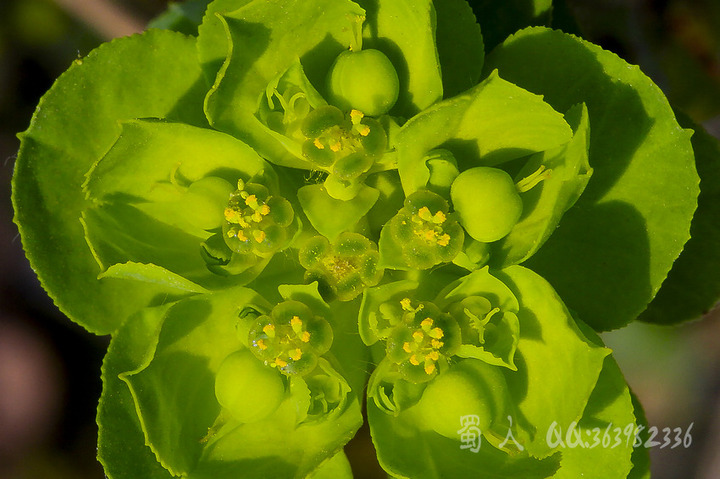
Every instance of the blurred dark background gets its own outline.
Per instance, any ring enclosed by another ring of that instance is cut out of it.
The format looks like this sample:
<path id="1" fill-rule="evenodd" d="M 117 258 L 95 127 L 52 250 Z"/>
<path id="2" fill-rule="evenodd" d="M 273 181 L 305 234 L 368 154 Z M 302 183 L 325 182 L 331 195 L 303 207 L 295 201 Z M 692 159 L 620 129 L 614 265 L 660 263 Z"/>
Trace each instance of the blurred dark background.
<path id="1" fill-rule="evenodd" d="M 0 0 L 0 479 L 49 479 L 104 478 L 103 471 L 95 459 L 96 442 L 95 409 L 101 388 L 99 370 L 108 338 L 93 336 L 63 317 L 44 293 L 24 257 L 17 230 L 12 221 L 10 182 L 19 142 L 15 135 L 27 127 L 37 101 L 74 59 L 85 55 L 104 40 L 142 30 L 147 22 L 166 8 L 166 0 Z M 688 449 L 651 449 L 653 479 L 697 478 L 712 479 L 720 478 L 720 314 L 716 310 L 703 320 L 677 327 L 658 327 L 637 323 L 605 336 L 631 386 L 644 405 L 651 426 L 691 429 L 693 443 Z M 578 20 L 577 29 L 586 37 L 638 65 L 665 91 L 672 103 L 720 138 L 720 2 L 713 0 L 568 0 L 567 7 Z M 358 477 L 372 477 L 358 467 Z"/>

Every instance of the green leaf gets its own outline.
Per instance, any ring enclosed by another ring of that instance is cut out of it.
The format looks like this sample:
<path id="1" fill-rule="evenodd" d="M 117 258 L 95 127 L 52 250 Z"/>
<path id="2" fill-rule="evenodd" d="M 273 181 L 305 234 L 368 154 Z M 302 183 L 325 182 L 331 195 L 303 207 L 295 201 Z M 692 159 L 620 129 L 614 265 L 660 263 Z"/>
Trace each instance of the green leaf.
<path id="1" fill-rule="evenodd" d="M 100 334 L 112 332 L 133 312 L 164 290 L 161 286 L 134 285 L 118 280 L 96 281 L 100 270 L 86 245 L 82 226 L 78 220 L 87 205 L 81 187 L 86 172 L 111 146 L 120 132 L 118 121 L 140 117 L 165 117 L 192 125 L 203 126 L 202 99 L 206 89 L 195 54 L 195 40 L 167 31 L 151 31 L 142 35 L 116 40 L 100 47 L 83 59 L 78 59 L 42 99 L 27 131 L 21 135 L 22 142 L 13 178 L 13 201 L 15 216 L 26 253 L 43 286 L 61 310 L 74 321 L 91 331 Z"/>
<path id="2" fill-rule="evenodd" d="M 118 263 L 111 266 L 98 276 L 99 279 L 108 278 L 129 279 L 151 283 L 160 284 L 177 290 L 181 292 L 194 293 L 208 293 L 206 289 L 190 281 L 183 277 L 163 268 L 153 264 L 129 263 Z"/>
<path id="3" fill-rule="evenodd" d="M 259 99 L 271 81 L 286 70 L 299 57 L 309 80 L 315 85 L 322 85 L 326 74 L 337 55 L 355 42 L 364 12 L 358 5 L 346 0 L 324 0 L 309 2 L 301 0 L 290 0 L 281 2 L 253 1 L 222 17 L 221 27 L 225 28 L 229 40 L 227 57 L 216 80 L 206 99 L 205 109 L 212 126 L 240 138 L 275 163 L 287 166 L 303 167 L 303 163 L 285 149 L 267 130 L 255 116 Z M 212 25 L 200 29 L 201 45 L 206 44 L 203 36 L 210 32 L 215 42 L 219 34 L 215 20 Z"/>
<path id="4" fill-rule="evenodd" d="M 720 239 L 720 144 L 699 125 L 695 125 L 686 117 L 680 115 L 680 121 L 684 126 L 696 129 L 692 141 L 698 172 L 700 176 L 700 193 L 698 197 L 698 207 L 693 217 L 690 229 L 691 238 L 676 261 L 658 293 L 638 319 L 652 323 L 665 324 L 672 324 L 700 318 L 712 309 L 720 297 Z"/>
<path id="5" fill-rule="evenodd" d="M 552 283 L 569 307 L 596 330 L 607 330 L 622 326 L 638 316 L 656 293 L 689 236 L 690 221 L 696 206 L 698 183 L 688 131 L 681 129 L 660 89 L 637 68 L 630 65 L 615 55 L 576 37 L 543 28 L 530 28 L 517 33 L 496 49 L 486 60 L 486 73 L 498 69 L 503 77 L 532 92 L 544 95 L 545 100 L 559 111 L 565 111 L 577 103 L 585 102 L 589 113 L 591 136 L 589 161 L 594 170 L 593 177 L 575 206 L 566 212 L 558 228 L 544 245 L 526 264 Z"/>
<path id="6" fill-rule="evenodd" d="M 117 332 L 111 342 L 104 360 L 101 375 L 103 387 L 97 414 L 98 432 L 98 457 L 109 479 L 172 479 L 172 475 L 160 465 L 151 449 L 145 445 L 142 427 L 137 415 L 133 398 L 127 385 L 117 377 L 122 372 L 134 369 L 149 362 L 153 355 L 164 316 L 173 303 L 168 303 L 162 306 L 145 309 L 133 315 Z"/>
<path id="7" fill-rule="evenodd" d="M 363 29 L 363 48 L 375 48 L 386 54 L 396 68 L 400 82 L 400 92 L 398 100 L 390 114 L 408 118 L 430 106 L 442 98 L 443 88 L 438 53 L 435 44 L 435 28 L 436 24 L 435 11 L 432 0 L 361 0 L 357 2 L 367 11 L 367 16 Z"/>
<path id="8" fill-rule="evenodd" d="M 186 0 L 179 3 L 170 3 L 165 11 L 156 17 L 148 23 L 147 28 L 156 28 L 172 30 L 189 35 L 197 35 L 198 31 L 198 27 L 202 21 L 203 15 L 208 5 L 213 0 Z"/>
<path id="9" fill-rule="evenodd" d="M 553 11 L 552 0 L 506 0 L 499 2 L 492 0 L 475 0 L 470 3 L 481 26 L 487 51 L 490 51 L 505 40 L 508 36 L 525 27 L 533 25 L 549 25 Z"/>
<path id="10" fill-rule="evenodd" d="M 340 451 L 331 458 L 322 464 L 313 472 L 306 479 L 353 479 L 352 471 L 349 460 L 343 451 Z"/>
<path id="11" fill-rule="evenodd" d="M 304 476 L 337 451 L 351 438 L 362 421 L 356 395 L 348 395 L 341 410 L 333 411 L 332 416 L 298 423 L 306 415 L 301 408 L 302 389 L 288 392 L 276 411 L 266 418 L 251 423 L 241 423 L 222 412 L 215 396 L 215 377 L 224 359 L 229 355 L 243 348 L 239 316 L 245 305 L 265 304 L 263 299 L 250 289 L 239 288 L 209 295 L 201 295 L 178 303 L 168 311 L 152 360 L 147 364 L 120 375 L 130 387 L 147 442 L 165 466 L 175 475 L 183 474 L 190 478 L 236 477 L 240 475 L 256 477 L 283 477 Z"/>
<path id="12" fill-rule="evenodd" d="M 544 457 L 554 452 L 546 440 L 546 434 L 554 422 L 565 432 L 573 421 L 580 420 L 603 367 L 603 360 L 611 351 L 588 341 L 550 284 L 535 273 L 520 266 L 512 266 L 494 274 L 511 289 L 521 305 L 518 315 L 520 323 L 520 338 L 515 356 L 516 371 L 504 370 L 510 391 L 519 412 L 512 422 L 524 430 L 521 440 L 528 452 L 537 457 Z"/>
<path id="13" fill-rule="evenodd" d="M 368 186 L 362 185 L 358 193 L 353 199 L 345 201 L 333 198 L 327 192 L 323 185 L 316 184 L 302 187 L 298 192 L 298 199 L 312 226 L 321 234 L 331 240 L 344 231 L 351 230 L 356 223 L 368 213 L 379 197 L 379 191 Z"/>
<path id="14" fill-rule="evenodd" d="M 603 368 L 581 419 L 569 434 L 567 429 L 562 429 L 562 440 L 566 442 L 562 452 L 561 467 L 553 478 L 562 479 L 574 479 L 578 477 L 602 479 L 614 478 L 626 479 L 632 467 L 631 456 L 635 453 L 634 442 L 637 428 L 630 391 L 616 362 L 611 356 L 606 356 Z M 567 435 L 571 435 L 569 444 Z"/>
<path id="15" fill-rule="evenodd" d="M 383 411 L 372 401 L 368 401 L 367 405 L 369 425 L 380 464 L 392 477 L 419 479 L 435 479 L 453 477 L 471 477 L 481 479 L 511 479 L 520 477 L 530 479 L 550 477 L 558 467 L 559 455 L 540 460 L 529 457 L 526 453 L 522 453 L 510 455 L 485 442 L 481 442 L 481 446 L 477 453 L 461 448 L 460 436 L 455 440 L 443 436 L 433 431 L 425 430 L 417 407 L 413 407 L 396 417 Z M 462 426 L 458 417 L 458 430 Z"/>
<path id="16" fill-rule="evenodd" d="M 480 26 L 477 22 L 470 6 L 466 0 L 434 0 L 433 4 L 435 8 L 437 25 L 436 38 L 437 48 L 441 66 L 444 98 L 449 98 L 459 94 L 477 84 L 481 75 L 485 52 Z"/>
<path id="17" fill-rule="evenodd" d="M 574 204 L 585 188 L 593 172 L 588 163 L 589 129 L 588 111 L 584 105 L 577 105 L 568 112 L 566 118 L 576 131 L 572 141 L 562 147 L 535 155 L 529 160 L 516 177 L 518 181 L 531 176 L 543 167 L 549 176 L 528 191 L 520 194 L 523 204 L 523 211 L 522 215 L 509 234 L 500 240 L 491 244 L 491 264 L 500 268 L 514 264 L 521 263 L 531 256 L 541 247 L 554 231 L 566 210 Z"/>
<path id="18" fill-rule="evenodd" d="M 398 133 L 395 146 L 398 151 L 398 167 L 406 196 L 424 186 L 430 174 L 424 160 L 429 151 L 440 146 L 452 152 L 457 160 L 460 171 L 476 166 L 494 166 L 533 153 L 560 146 L 571 139 L 572 131 L 561 114 L 554 110 L 538 96 L 501 79 L 495 71 L 484 81 L 466 93 L 434 105 L 408 121 Z"/>

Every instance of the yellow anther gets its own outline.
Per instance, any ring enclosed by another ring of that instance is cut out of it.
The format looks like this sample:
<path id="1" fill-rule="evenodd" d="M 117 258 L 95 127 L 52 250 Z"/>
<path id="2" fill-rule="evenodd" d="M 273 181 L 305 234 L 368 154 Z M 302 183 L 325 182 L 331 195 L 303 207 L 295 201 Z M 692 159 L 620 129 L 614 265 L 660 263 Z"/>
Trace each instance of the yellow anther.
<path id="1" fill-rule="evenodd" d="M 270 212 L 270 208 L 267 204 L 263 204 L 260 208 L 259 211 L 261 215 L 265 216 L 269 214 Z"/>
<path id="2" fill-rule="evenodd" d="M 239 213 L 235 210 L 233 208 L 227 207 L 224 211 L 224 216 L 227 222 L 235 223 L 238 222 L 234 219 L 238 216 Z"/>
<path id="3" fill-rule="evenodd" d="M 446 221 L 446 215 L 441 211 L 437 211 L 435 215 L 434 215 L 432 219 L 433 223 L 440 225 Z"/>
<path id="4" fill-rule="evenodd" d="M 325 147 L 322 143 L 319 138 L 316 138 L 313 142 L 314 146 L 320 150 L 326 149 L 325 148 Z"/>
<path id="5" fill-rule="evenodd" d="M 233 229 L 229 229 L 226 234 L 229 237 L 227 238 L 231 238 L 235 236 L 236 236 L 237 231 Z"/>
<path id="6" fill-rule="evenodd" d="M 437 327 L 428 332 L 428 334 L 433 338 L 438 339 L 443 338 L 444 334 L 441 328 Z"/>
<path id="7" fill-rule="evenodd" d="M 400 301 L 400 302 L 402 309 L 406 311 L 412 311 L 411 302 L 412 301 L 408 298 L 405 298 Z"/>
<path id="8" fill-rule="evenodd" d="M 357 129 L 358 132 L 361 136 L 366 137 L 369 135 L 370 131 L 370 127 L 367 125 L 359 125 L 359 126 Z"/>
<path id="9" fill-rule="evenodd" d="M 237 186 L 237 190 L 242 191 L 244 190 L 245 183 L 244 182 L 242 179 L 238 179 Z"/>
<path id="10" fill-rule="evenodd" d="M 342 145 L 340 141 L 335 141 L 330 145 L 330 149 L 334 152 L 337 152 L 341 150 L 342 149 Z"/>
<path id="11" fill-rule="evenodd" d="M 275 326 L 272 324 L 268 324 L 263 327 L 263 332 L 270 337 L 274 337 L 275 330 Z"/>
<path id="12" fill-rule="evenodd" d="M 448 245 L 450 240 L 450 236 L 448 234 L 444 234 L 437 239 L 437 244 L 440 246 L 446 246 Z"/>
<path id="13" fill-rule="evenodd" d="M 439 358 L 439 352 L 437 351 L 432 351 L 426 355 L 426 359 L 429 359 L 433 361 L 437 361 Z"/>
<path id="14" fill-rule="evenodd" d="M 302 326 L 302 320 L 297 316 L 293 316 L 291 319 L 290 323 L 294 330 L 295 327 Z"/>
<path id="15" fill-rule="evenodd" d="M 261 350 L 266 350 L 268 346 L 265 344 L 264 339 L 260 339 L 256 341 L 256 343 L 257 347 Z"/>
<path id="16" fill-rule="evenodd" d="M 307 331 L 306 331 L 302 333 L 301 340 L 302 341 L 306 343 L 310 341 L 310 333 Z"/>
<path id="17" fill-rule="evenodd" d="M 421 231 L 419 235 L 428 241 L 435 241 L 438 233 L 433 230 L 425 230 L 423 234 Z"/>
<path id="18" fill-rule="evenodd" d="M 300 360 L 302 356 L 302 352 L 300 348 L 296 348 L 295 350 L 290 353 L 290 357 L 294 360 L 296 361 Z"/>
<path id="19" fill-rule="evenodd" d="M 413 354 L 409 359 L 409 362 L 414 365 L 416 365 L 416 366 L 420 364 L 416 356 L 416 355 Z"/>
<path id="20" fill-rule="evenodd" d="M 420 324 L 420 326 L 424 329 L 428 329 L 433 326 L 433 322 L 432 318 L 428 317 L 427 316 Z"/>
<path id="21" fill-rule="evenodd" d="M 243 242 L 248 240 L 248 238 L 247 238 L 242 230 L 238 230 L 236 236 L 239 241 L 243 241 Z"/>
<path id="22" fill-rule="evenodd" d="M 257 241 L 255 242 L 261 243 L 266 237 L 266 233 L 260 230 L 254 230 L 253 233 L 253 238 Z"/>
<path id="23" fill-rule="evenodd" d="M 412 335 L 414 340 L 419 343 L 420 341 L 421 343 L 424 338 L 424 334 L 420 331 L 414 331 Z"/>
<path id="24" fill-rule="evenodd" d="M 359 124 L 362 119 L 365 115 L 360 111 L 355 109 L 352 109 L 350 113 L 351 122 L 355 125 Z"/>
<path id="25" fill-rule="evenodd" d="M 245 200 L 245 204 L 249 206 L 254 209 L 258 204 L 256 195 L 249 195 Z"/>
<path id="26" fill-rule="evenodd" d="M 436 339 L 432 339 L 431 341 L 431 345 L 434 349 L 438 349 L 442 347 L 444 343 L 443 342 Z"/>
<path id="27" fill-rule="evenodd" d="M 263 215 L 259 212 L 261 211 L 255 211 L 251 217 L 252 221 L 258 223 L 262 221 L 263 217 Z"/>
<path id="28" fill-rule="evenodd" d="M 432 215 L 428 207 L 424 206 L 418 210 L 417 216 L 423 220 L 428 221 L 432 221 L 433 216 Z"/>
<path id="29" fill-rule="evenodd" d="M 424 368 L 426 374 L 430 375 L 434 373 L 436 368 L 437 367 L 433 364 L 426 364 Z"/>
<path id="30" fill-rule="evenodd" d="M 411 353 L 412 351 L 412 350 L 411 346 L 409 342 L 404 342 L 403 346 L 403 350 L 408 353 Z"/>
<path id="31" fill-rule="evenodd" d="M 287 362 L 280 358 L 276 358 L 274 361 L 274 365 L 281 368 L 287 366 Z"/>

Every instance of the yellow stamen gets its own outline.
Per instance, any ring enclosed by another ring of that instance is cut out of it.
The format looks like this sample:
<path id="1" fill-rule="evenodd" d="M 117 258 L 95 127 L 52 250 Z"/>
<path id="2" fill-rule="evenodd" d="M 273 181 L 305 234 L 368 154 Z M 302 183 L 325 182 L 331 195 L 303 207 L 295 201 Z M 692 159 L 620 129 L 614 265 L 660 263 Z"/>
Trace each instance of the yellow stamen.
<path id="1" fill-rule="evenodd" d="M 445 214 L 441 211 L 437 211 L 432 220 L 434 224 L 441 224 L 445 222 L 446 218 Z"/>
<path id="2" fill-rule="evenodd" d="M 322 143 L 319 138 L 316 138 L 313 142 L 314 146 L 320 150 L 326 149 L 325 148 L 325 147 Z"/>
<path id="3" fill-rule="evenodd" d="M 256 342 L 257 347 L 261 350 L 266 350 L 268 346 L 265 344 L 264 339 L 261 339 L 257 341 Z"/>
<path id="4" fill-rule="evenodd" d="M 433 329 L 427 334 L 433 338 L 438 339 L 443 338 L 444 334 L 441 328 L 437 327 Z"/>
<path id="5" fill-rule="evenodd" d="M 365 115 L 360 111 L 355 109 L 352 109 L 350 113 L 351 121 L 353 124 L 357 125 L 362 119 Z"/>
<path id="6" fill-rule="evenodd" d="M 254 195 L 250 195 L 246 198 L 245 199 L 245 204 L 251 207 L 252 208 L 256 207 L 258 203 L 257 201 L 257 197 Z"/>
<path id="7" fill-rule="evenodd" d="M 450 240 L 450 236 L 448 234 L 444 234 L 438 238 L 437 243 L 438 245 L 442 246 L 446 246 L 448 245 Z"/>
<path id="8" fill-rule="evenodd" d="M 290 356 L 293 360 L 298 361 L 302 356 L 302 352 L 300 348 L 296 348 L 290 355 Z"/>
<path id="9" fill-rule="evenodd" d="M 342 149 L 342 145 L 341 142 L 337 141 L 335 141 L 330 145 L 330 149 L 334 152 L 337 152 L 341 150 Z"/>
<path id="10" fill-rule="evenodd" d="M 433 325 L 433 321 L 432 318 L 427 317 L 420 324 L 422 328 L 429 328 Z"/>
<path id="11" fill-rule="evenodd" d="M 431 344 L 434 349 L 438 349 L 442 347 L 444 343 L 443 342 L 436 339 L 432 339 L 431 342 Z"/>
<path id="12" fill-rule="evenodd" d="M 259 211 L 255 211 L 251 218 L 252 218 L 253 222 L 254 222 L 258 223 L 262 221 L 263 217 L 261 213 Z"/>
<path id="13" fill-rule="evenodd" d="M 370 131 L 370 127 L 367 125 L 360 125 L 358 129 L 358 132 L 361 136 L 366 137 L 369 135 Z"/>
<path id="14" fill-rule="evenodd" d="M 424 368 L 426 374 L 430 375 L 434 373 L 436 368 L 434 364 L 426 364 Z"/>
<path id="15" fill-rule="evenodd" d="M 277 366 L 282 368 L 283 367 L 287 366 L 287 362 L 285 361 L 280 358 L 276 358 L 273 363 Z"/>
<path id="16" fill-rule="evenodd" d="M 417 358 L 416 359 L 416 355 L 412 355 L 409 359 L 409 362 L 414 365 L 416 365 L 416 366 L 420 364 Z"/>
<path id="17" fill-rule="evenodd" d="M 307 331 L 306 331 L 302 333 L 301 340 L 302 341 L 306 343 L 310 341 L 310 333 Z"/>
<path id="18" fill-rule="evenodd" d="M 256 242 L 261 243 L 266 237 L 266 233 L 260 230 L 256 230 L 254 231 L 253 232 L 253 236 L 256 241 Z"/>
<path id="19" fill-rule="evenodd" d="M 439 358 L 439 352 L 437 351 L 433 351 L 426 355 L 426 358 L 431 360 L 433 361 L 437 361 Z"/>
<path id="20" fill-rule="evenodd" d="M 424 338 L 424 334 L 420 331 L 415 331 L 412 335 L 414 340 L 417 342 L 421 342 Z"/>
<path id="21" fill-rule="evenodd" d="M 269 337 L 274 337 L 275 333 L 275 328 L 273 324 L 268 324 L 263 327 L 263 332 Z"/>
<path id="22" fill-rule="evenodd" d="M 412 311 L 411 305 L 411 301 L 409 298 L 405 298 L 400 301 L 400 302 L 402 309 L 406 311 Z"/>
<path id="23" fill-rule="evenodd" d="M 242 230 L 238 230 L 236 235 L 238 239 L 239 240 L 245 242 L 243 241 L 247 241 L 248 238 L 247 238 Z"/>
<path id="24" fill-rule="evenodd" d="M 302 326 L 302 320 L 297 316 L 293 316 L 291 319 L 290 323 L 294 330 L 295 327 Z"/>
<path id="25" fill-rule="evenodd" d="M 404 342 L 403 346 L 403 350 L 408 353 L 411 353 L 412 351 L 411 346 L 409 342 Z"/>
<path id="26" fill-rule="evenodd" d="M 259 211 L 261 215 L 265 216 L 269 214 L 270 212 L 270 208 L 267 204 L 263 204 L 260 209 Z"/>
<path id="27" fill-rule="evenodd" d="M 429 208 L 425 206 L 424 206 L 419 209 L 417 214 L 419 218 L 420 218 L 426 221 L 432 221 L 432 215 L 430 212 Z"/>
<path id="28" fill-rule="evenodd" d="M 422 235 L 426 241 L 433 241 L 436 239 L 437 235 L 437 233 L 433 230 L 426 230 Z"/>

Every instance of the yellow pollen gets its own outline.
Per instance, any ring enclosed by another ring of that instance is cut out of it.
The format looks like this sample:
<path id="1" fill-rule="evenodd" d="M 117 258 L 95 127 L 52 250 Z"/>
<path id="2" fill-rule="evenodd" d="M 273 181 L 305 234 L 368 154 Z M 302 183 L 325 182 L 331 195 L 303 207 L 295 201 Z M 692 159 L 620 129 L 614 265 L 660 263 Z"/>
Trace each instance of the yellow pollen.
<path id="1" fill-rule="evenodd" d="M 296 348 L 290 355 L 290 356 L 293 360 L 298 361 L 302 356 L 302 352 L 300 348 Z"/>
<path id="2" fill-rule="evenodd" d="M 256 342 L 257 347 L 261 350 L 263 350 L 267 349 L 268 346 L 265 344 L 263 339 L 261 339 L 257 341 Z"/>
<path id="3" fill-rule="evenodd" d="M 430 359 L 433 361 L 437 361 L 439 358 L 439 352 L 437 351 L 433 351 L 426 355 L 426 358 Z"/>
<path id="4" fill-rule="evenodd" d="M 444 234 L 438 238 L 437 243 L 438 245 L 443 246 L 447 246 L 449 243 L 450 237 L 448 234 Z"/>
<path id="5" fill-rule="evenodd" d="M 424 368 L 425 372 L 429 375 L 433 374 L 436 368 L 434 364 L 426 364 Z"/>
<path id="6" fill-rule="evenodd" d="M 439 339 L 443 337 L 445 335 L 444 334 L 441 328 L 437 327 L 435 328 L 429 332 L 429 334 L 432 338 Z"/>
<path id="7" fill-rule="evenodd" d="M 335 141 L 330 145 L 330 149 L 334 152 L 337 152 L 341 150 L 342 149 L 342 145 L 341 142 L 337 141 Z"/>
<path id="8" fill-rule="evenodd" d="M 252 207 L 252 203 L 257 204 L 257 199 L 255 195 L 250 195 L 246 198 L 245 199 L 245 204 Z"/>
<path id="9" fill-rule="evenodd" d="M 238 215 L 238 211 L 237 213 L 233 208 L 227 207 L 224 211 L 224 216 L 227 221 L 232 223 L 236 223 L 235 219 Z"/>
<path id="10" fill-rule="evenodd" d="M 274 333 L 275 329 L 274 325 L 272 324 L 268 324 L 263 327 L 263 332 L 269 336 L 270 336 Z"/>
<path id="11" fill-rule="evenodd" d="M 290 325 L 294 327 L 298 326 L 302 326 L 302 321 L 298 316 L 294 316 L 291 318 Z"/>
<path id="12" fill-rule="evenodd" d="M 411 346 L 409 342 L 404 342 L 403 346 L 403 350 L 408 353 L 411 353 L 412 351 Z"/>
<path id="13" fill-rule="evenodd" d="M 433 222 L 436 224 L 441 224 L 445 222 L 446 218 L 445 214 L 441 211 L 437 211 L 435 215 L 433 217 Z"/>
<path id="14" fill-rule="evenodd" d="M 258 211 L 254 211 L 256 212 L 251 217 L 253 221 L 257 223 L 261 222 L 263 218 L 262 214 Z"/>
<path id="15" fill-rule="evenodd" d="M 365 115 L 360 111 L 355 109 L 352 109 L 350 113 L 351 121 L 354 124 L 358 124 L 362 119 Z"/>
<path id="16" fill-rule="evenodd" d="M 438 349 L 442 347 L 444 343 L 443 342 L 436 339 L 432 339 L 431 342 L 431 344 L 434 349 Z"/>
<path id="17" fill-rule="evenodd" d="M 287 364 L 288 363 L 280 358 L 276 358 L 274 362 L 275 365 L 282 368 L 283 366 L 284 368 Z"/>
<path id="18" fill-rule="evenodd" d="M 370 131 L 370 127 L 366 125 L 362 125 L 362 127 L 358 131 L 361 136 L 366 137 L 369 135 Z"/>
<path id="19" fill-rule="evenodd" d="M 401 306 L 403 310 L 410 311 L 412 310 L 411 305 L 411 301 L 409 298 L 405 298 L 400 301 Z"/>
<path id="20" fill-rule="evenodd" d="M 253 232 L 253 236 L 255 240 L 259 243 L 261 243 L 266 237 L 266 233 L 260 230 L 256 230 L 254 231 Z"/>
<path id="21" fill-rule="evenodd" d="M 243 241 L 247 241 L 247 237 L 245 235 L 243 231 L 239 230 L 238 232 L 237 230 L 237 235 L 238 240 Z"/>
<path id="22" fill-rule="evenodd" d="M 425 328 L 429 328 L 433 325 L 433 321 L 432 318 L 426 317 L 421 323 L 421 327 Z"/>
<path id="23" fill-rule="evenodd" d="M 319 138 L 316 138 L 313 142 L 314 146 L 319 149 L 322 150 L 325 148 Z"/>
<path id="24" fill-rule="evenodd" d="M 437 235 L 437 233 L 433 230 L 426 230 L 421 236 L 425 237 L 423 238 L 429 241 L 433 241 L 436 239 Z"/>
<path id="25" fill-rule="evenodd" d="M 420 331 L 415 331 L 412 335 L 414 340 L 417 342 L 421 342 L 424 338 L 424 334 Z"/>
<path id="26" fill-rule="evenodd" d="M 414 365 L 416 365 L 416 366 L 420 364 L 418 360 L 415 355 L 413 355 L 409 358 L 409 362 Z"/>
<path id="27" fill-rule="evenodd" d="M 301 340 L 302 341 L 306 343 L 310 341 L 310 333 L 307 331 L 306 331 L 302 333 Z"/>
<path id="28" fill-rule="evenodd" d="M 261 215 L 265 216 L 269 214 L 270 212 L 270 208 L 267 204 L 263 204 L 265 205 L 262 205 L 259 211 Z"/>
<path id="29" fill-rule="evenodd" d="M 425 206 L 422 206 L 418 211 L 417 216 L 422 219 L 426 221 L 431 221 L 432 219 L 432 215 L 430 212 L 429 208 Z"/>

